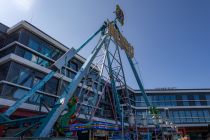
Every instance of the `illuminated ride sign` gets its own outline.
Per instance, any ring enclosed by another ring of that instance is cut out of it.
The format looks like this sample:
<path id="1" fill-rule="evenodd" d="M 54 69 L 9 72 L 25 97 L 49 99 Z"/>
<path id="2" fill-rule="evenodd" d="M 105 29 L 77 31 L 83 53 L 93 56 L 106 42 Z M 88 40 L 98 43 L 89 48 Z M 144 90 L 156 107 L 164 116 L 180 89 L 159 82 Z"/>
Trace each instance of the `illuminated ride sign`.
<path id="1" fill-rule="evenodd" d="M 134 49 L 126 39 L 120 32 L 118 29 L 116 29 L 114 24 L 110 22 L 108 24 L 108 33 L 113 37 L 114 41 L 118 44 L 121 49 L 125 50 L 126 54 L 131 58 L 135 57 L 134 56 Z"/>
<path id="2" fill-rule="evenodd" d="M 65 127 L 65 130 L 68 131 L 79 131 L 91 129 L 100 130 L 115 131 L 119 131 L 120 129 L 118 126 L 113 124 L 101 122 L 93 122 L 90 124 L 81 124 L 83 123 L 72 124 L 67 127 Z"/>

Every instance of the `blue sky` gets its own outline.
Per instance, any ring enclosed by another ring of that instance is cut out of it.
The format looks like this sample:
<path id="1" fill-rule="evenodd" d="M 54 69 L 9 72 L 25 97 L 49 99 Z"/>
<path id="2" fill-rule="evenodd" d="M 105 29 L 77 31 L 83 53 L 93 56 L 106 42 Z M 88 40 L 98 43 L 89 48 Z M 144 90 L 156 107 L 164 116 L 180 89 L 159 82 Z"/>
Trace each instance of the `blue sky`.
<path id="1" fill-rule="evenodd" d="M 123 33 L 135 49 L 135 56 L 141 71 L 141 75 L 145 88 L 175 87 L 178 88 L 210 88 L 210 29 L 210 0 L 120 0 L 47 0 L 1 0 L 0 17 L 0 21 L 8 26 L 12 26 L 21 20 L 26 20 L 30 22 L 34 25 L 64 44 L 69 47 L 78 47 L 92 34 L 96 31 L 107 18 L 111 19 L 115 18 L 113 13 L 116 3 L 120 5 L 124 11 L 125 15 L 125 24 L 122 28 Z M 129 86 L 136 88 L 137 87 L 129 67 L 124 67 Z M 87 58 L 86 50 L 80 53 Z M 127 62 L 125 59 L 125 55 L 123 55 L 123 60 L 127 66 Z"/>

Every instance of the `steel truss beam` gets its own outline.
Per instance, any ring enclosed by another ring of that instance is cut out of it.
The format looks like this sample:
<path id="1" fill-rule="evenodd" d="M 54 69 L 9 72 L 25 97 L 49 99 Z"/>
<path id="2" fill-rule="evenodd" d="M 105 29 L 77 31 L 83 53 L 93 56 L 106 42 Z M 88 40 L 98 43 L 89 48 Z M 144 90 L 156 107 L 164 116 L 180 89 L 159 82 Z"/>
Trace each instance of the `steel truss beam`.
<path id="1" fill-rule="evenodd" d="M 80 70 L 79 70 L 74 78 L 70 84 L 68 85 L 67 90 L 69 92 L 63 92 L 60 98 L 61 99 L 57 101 L 55 106 L 48 114 L 46 118 L 42 120 L 42 124 L 41 125 L 36 131 L 34 134 L 34 136 L 39 137 L 45 137 L 49 134 L 51 129 L 54 125 L 58 118 L 61 114 L 65 108 L 69 100 L 72 96 L 76 89 L 78 85 L 87 72 L 95 57 L 101 48 L 103 44 L 107 37 L 108 36 L 103 36 L 99 44 L 93 51 L 86 61 L 82 66 Z"/>
<path id="2" fill-rule="evenodd" d="M 52 78 L 56 72 L 52 70 L 52 71 L 47 74 L 43 79 L 31 88 L 31 90 L 20 99 L 18 100 L 3 113 L 4 115 L 9 117 L 12 114 L 25 102 L 41 88 L 42 88 L 44 84 Z M 54 63 L 53 65 L 59 69 L 60 71 L 62 67 L 65 66 L 66 62 L 67 62 L 71 59 L 85 46 L 100 32 L 104 30 L 105 30 L 106 26 L 104 24 L 103 26 L 99 28 L 99 30 L 95 33 L 83 44 L 76 50 L 73 48 L 72 48 L 65 54 Z"/>

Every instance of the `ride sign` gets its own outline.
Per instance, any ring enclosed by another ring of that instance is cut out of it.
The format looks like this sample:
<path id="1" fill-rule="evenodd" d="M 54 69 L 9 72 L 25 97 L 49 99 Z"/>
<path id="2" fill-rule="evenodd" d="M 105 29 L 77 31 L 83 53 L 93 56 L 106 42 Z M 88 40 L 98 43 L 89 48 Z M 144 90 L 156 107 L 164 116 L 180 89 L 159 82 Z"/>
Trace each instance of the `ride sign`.
<path id="1" fill-rule="evenodd" d="M 115 25 L 111 22 L 109 22 L 108 25 L 108 33 L 113 37 L 115 42 L 119 45 L 121 49 L 124 49 L 127 55 L 131 58 L 135 57 L 134 56 L 134 49 L 126 39 L 120 32 L 118 29 L 116 29 Z"/>

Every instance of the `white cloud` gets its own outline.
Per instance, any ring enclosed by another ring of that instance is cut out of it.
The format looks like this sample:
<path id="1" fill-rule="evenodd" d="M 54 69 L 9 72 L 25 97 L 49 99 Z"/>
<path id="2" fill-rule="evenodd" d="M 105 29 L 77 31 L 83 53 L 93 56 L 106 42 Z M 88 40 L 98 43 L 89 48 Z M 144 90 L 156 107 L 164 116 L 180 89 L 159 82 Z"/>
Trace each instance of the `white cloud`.
<path id="1" fill-rule="evenodd" d="M 14 0 L 15 4 L 17 7 L 18 8 L 22 10 L 28 10 L 32 7 L 34 0 Z"/>

